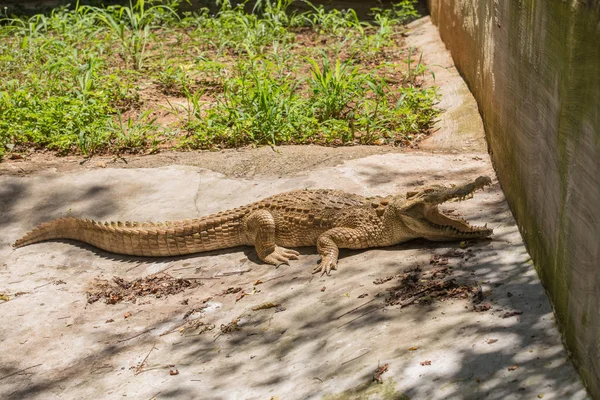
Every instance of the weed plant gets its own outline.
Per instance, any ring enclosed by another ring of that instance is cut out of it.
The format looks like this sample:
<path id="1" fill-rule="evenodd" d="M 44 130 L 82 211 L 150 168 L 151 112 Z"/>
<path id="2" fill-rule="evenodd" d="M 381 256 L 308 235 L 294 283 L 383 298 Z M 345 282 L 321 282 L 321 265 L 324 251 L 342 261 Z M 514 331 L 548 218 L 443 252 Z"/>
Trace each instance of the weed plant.
<path id="1" fill-rule="evenodd" d="M 423 84 L 429 71 L 416 51 L 403 45 L 403 24 L 417 16 L 412 0 L 402 0 L 390 9 L 372 9 L 372 21 L 361 21 L 353 10 L 330 10 L 307 3 L 308 11 L 299 12 L 292 0 L 258 0 L 252 8 L 247 4 L 233 5 L 227 0 L 217 1 L 218 10 L 213 13 L 206 9 L 181 14 L 178 0 L 163 1 L 133 0 L 126 6 L 93 7 L 76 4 L 73 8 L 61 7 L 46 15 L 22 17 L 4 15 L 0 20 L 0 160 L 5 153 L 48 148 L 60 154 L 84 154 L 155 151 L 161 148 L 211 148 L 299 143 L 341 144 L 384 144 L 407 145 L 427 133 L 436 116 L 436 88 Z"/>

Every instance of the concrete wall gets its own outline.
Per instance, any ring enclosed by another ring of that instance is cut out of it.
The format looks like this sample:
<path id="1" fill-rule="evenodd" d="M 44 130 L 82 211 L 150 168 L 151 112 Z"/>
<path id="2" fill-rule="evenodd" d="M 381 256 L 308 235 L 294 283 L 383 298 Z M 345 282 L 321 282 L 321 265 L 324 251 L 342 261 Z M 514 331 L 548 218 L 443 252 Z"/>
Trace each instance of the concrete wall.
<path id="1" fill-rule="evenodd" d="M 553 303 L 565 341 L 592 395 L 600 400 L 600 0 L 427 0 L 432 18 L 476 98 L 483 116 L 490 151 L 500 180 L 537 269 Z"/>

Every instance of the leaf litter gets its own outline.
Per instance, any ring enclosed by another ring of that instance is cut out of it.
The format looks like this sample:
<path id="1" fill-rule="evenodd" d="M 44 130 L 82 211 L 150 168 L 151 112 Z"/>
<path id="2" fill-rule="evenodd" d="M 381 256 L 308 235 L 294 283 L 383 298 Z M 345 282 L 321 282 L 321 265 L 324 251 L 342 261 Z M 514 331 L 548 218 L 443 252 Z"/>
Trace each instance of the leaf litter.
<path id="1" fill-rule="evenodd" d="M 481 287 L 477 284 L 473 282 L 460 282 L 451 276 L 453 272 L 447 258 L 434 255 L 429 263 L 436 267 L 424 272 L 420 266 L 414 266 L 406 269 L 400 274 L 394 277 L 401 282 L 397 285 L 387 289 L 388 295 L 385 301 L 386 305 L 399 305 L 403 308 L 416 304 L 430 304 L 436 301 L 445 301 L 451 299 L 471 299 L 474 310 L 482 311 L 477 306 L 483 299 Z M 386 282 L 391 279 L 384 278 Z"/>
<path id="2" fill-rule="evenodd" d="M 91 282 L 86 291 L 88 304 L 91 304 L 100 300 L 104 300 L 106 304 L 115 304 L 124 301 L 135 303 L 139 297 L 153 296 L 156 298 L 160 298 L 164 296 L 172 295 L 203 285 L 199 281 L 192 279 L 177 278 L 165 273 L 161 273 L 141 278 L 130 280 L 115 276 L 112 281 L 101 279 L 97 279 Z"/>

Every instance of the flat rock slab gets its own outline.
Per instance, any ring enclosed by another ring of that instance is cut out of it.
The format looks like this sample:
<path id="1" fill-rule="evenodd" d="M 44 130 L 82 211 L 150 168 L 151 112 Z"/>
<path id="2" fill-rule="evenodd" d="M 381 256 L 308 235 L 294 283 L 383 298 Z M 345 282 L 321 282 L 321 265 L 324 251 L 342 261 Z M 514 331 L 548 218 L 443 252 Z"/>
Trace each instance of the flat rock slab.
<path id="1" fill-rule="evenodd" d="M 185 257 L 156 259 L 117 256 L 73 243 L 49 242 L 14 250 L 9 245 L 39 222 L 68 215 L 106 220 L 155 221 L 195 217 L 248 203 L 269 195 L 297 188 L 337 188 L 365 195 L 383 195 L 402 192 L 427 184 L 456 183 L 493 172 L 487 157 L 480 154 L 440 155 L 413 152 L 374 155 L 288 176 L 264 175 L 251 179 L 235 178 L 194 166 L 174 166 L 146 169 L 93 169 L 67 173 L 47 172 L 26 177 L 0 176 L 0 229 L 0 289 L 10 300 L 1 302 L 0 349 L 0 397 L 4 399 L 92 398 L 181 399 L 305 399 L 309 398 L 456 399 L 586 398 L 586 394 L 560 340 L 551 309 L 497 182 L 468 201 L 445 205 L 477 224 L 487 223 L 495 229 L 493 239 L 461 248 L 460 244 L 417 241 L 389 248 L 342 252 L 338 270 L 328 278 L 310 274 L 319 259 L 314 248 L 303 249 L 301 259 L 279 269 L 259 262 L 252 248 L 240 248 Z M 477 313 L 469 300 L 457 299 L 407 306 L 386 306 L 387 289 L 400 285 L 397 276 L 410 267 L 420 266 L 425 272 L 436 266 L 429 262 L 435 255 L 446 257 L 456 280 L 480 284 L 489 310 Z M 85 290 L 93 279 L 136 278 L 163 271 L 180 278 L 202 278 L 202 286 L 167 297 L 142 297 L 135 303 L 87 303 Z M 378 366 L 389 365 L 380 383 L 372 381 Z M 181 332 L 187 312 L 189 320 L 195 320 L 198 327 Z M 251 308 L 270 302 L 281 306 L 256 311 Z M 229 288 L 241 288 L 240 292 L 222 295 Z M 376 279 L 396 277 L 380 285 Z"/>

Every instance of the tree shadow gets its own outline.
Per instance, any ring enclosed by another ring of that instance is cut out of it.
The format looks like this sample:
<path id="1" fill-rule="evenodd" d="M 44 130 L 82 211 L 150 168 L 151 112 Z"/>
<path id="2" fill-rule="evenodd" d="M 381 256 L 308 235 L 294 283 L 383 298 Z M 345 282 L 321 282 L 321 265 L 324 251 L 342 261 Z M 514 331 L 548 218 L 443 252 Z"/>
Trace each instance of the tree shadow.
<path id="1" fill-rule="evenodd" d="M 465 181 L 465 179 L 473 179 L 482 174 L 485 170 L 485 165 L 457 170 L 441 170 L 433 168 L 420 169 L 417 173 L 413 170 L 402 171 L 398 171 L 388 166 L 382 165 L 374 161 L 374 162 L 361 165 L 361 170 L 356 173 L 367 185 L 375 187 L 395 182 L 401 182 L 402 188 L 412 188 L 430 184 L 446 184 L 449 182 L 459 183 Z"/>
<path id="2" fill-rule="evenodd" d="M 398 382 L 416 362 L 407 361 L 410 351 L 406 348 L 396 348 L 393 338 L 409 335 L 408 331 L 427 326 L 432 317 L 440 318 L 440 309 L 445 309 L 444 304 L 418 305 L 406 310 L 395 307 L 385 307 L 385 287 L 370 290 L 373 302 L 354 311 L 355 305 L 344 305 L 338 300 L 318 300 L 319 312 L 315 310 L 315 302 L 298 302 L 298 298 L 331 281 L 321 283 L 304 271 L 290 273 L 285 277 L 266 284 L 260 290 L 277 293 L 276 301 L 289 307 L 281 313 L 266 310 L 256 313 L 229 303 L 234 310 L 225 317 L 206 315 L 206 319 L 218 326 L 227 322 L 232 315 L 241 314 L 240 329 L 231 333 L 173 336 L 158 336 L 160 332 L 181 322 L 177 317 L 163 315 L 139 330 L 153 330 L 148 334 L 125 342 L 133 333 L 120 331 L 96 333 L 86 331 L 87 339 L 97 345 L 103 343 L 101 350 L 80 359 L 52 379 L 31 375 L 31 384 L 11 392 L 6 398 L 15 399 L 45 396 L 52 390 L 71 385 L 77 376 L 90 374 L 99 365 L 110 364 L 109 374 L 117 371 L 121 355 L 134 351 L 141 357 L 140 351 L 160 342 L 162 364 L 176 364 L 179 370 L 195 370 L 201 365 L 211 366 L 193 375 L 203 380 L 202 391 L 211 394 L 209 398 L 238 398 L 237 394 L 246 390 L 259 392 L 283 386 L 293 386 L 299 391 L 287 398 L 319 398 L 328 391 L 317 385 L 310 385 L 305 391 L 299 388 L 303 377 L 313 376 L 324 382 L 334 381 L 340 377 L 349 376 L 362 385 L 371 378 L 376 366 L 376 359 L 369 353 L 360 359 L 359 369 L 353 361 L 354 352 L 340 359 L 337 350 L 346 346 L 347 339 L 369 336 L 369 332 L 388 325 L 383 342 L 388 348 L 375 351 L 377 359 L 395 366 L 393 378 Z M 483 325 L 469 315 L 460 326 L 450 326 L 418 337 L 419 348 L 435 350 L 458 341 L 459 337 L 479 338 L 479 343 L 470 344 L 458 343 L 452 364 L 461 366 L 450 373 L 428 374 L 400 385 L 401 392 L 409 398 L 530 398 L 539 395 L 541 387 L 551 386 L 547 390 L 560 393 L 563 398 L 577 398 L 580 388 L 573 384 L 574 374 L 558 372 L 568 363 L 564 349 L 553 328 L 552 310 L 529 263 L 520 263 L 508 266 L 500 256 L 489 255 L 478 261 L 455 267 L 465 270 L 457 275 L 457 279 L 472 279 L 471 273 L 477 274 L 477 279 L 497 289 L 488 300 L 500 321 L 514 320 L 513 324 Z M 160 392 L 163 397 L 193 398 L 199 391 L 194 385 L 174 388 L 168 382 Z M 399 273 L 407 266 L 403 263 L 390 262 L 377 267 L 389 274 Z M 504 338 L 509 334 L 512 346 L 485 344 L 483 338 Z M 457 248 L 447 244 L 435 244 L 429 249 L 436 254 L 444 254 Z M 385 251 L 401 253 L 421 244 L 416 242 Z M 241 387 L 238 382 L 246 373 L 253 376 L 249 387 Z M 508 318 L 501 318 L 501 314 L 517 308 L 522 314 Z M 535 357 L 527 358 L 527 348 L 543 347 L 545 351 L 535 351 Z M 444 389 L 440 393 L 424 382 L 431 379 Z M 293 365 L 306 370 L 300 377 L 292 372 Z M 1 371 L 2 376 L 13 373 L 18 369 L 5 367 Z M 511 250 L 507 245 L 496 249 L 500 252 Z M 333 279 L 345 280 L 340 271 Z M 362 344 L 372 348 L 374 344 L 367 340 Z M 160 376 L 159 370 L 144 373 Z M 502 276 L 497 275 L 498 268 L 504 270 Z M 468 306 L 468 301 L 454 301 Z M 334 352 L 336 357 L 322 356 Z M 237 282 L 226 282 L 225 287 Z M 444 362 L 434 358 L 433 363 Z"/>
<path id="3" fill-rule="evenodd" d="M 36 191 L 37 183 L 27 179 L 19 179 L 11 177 L 6 177 L 6 181 L 0 188 L 0 228 L 4 233 L 0 239 L 0 243 L 14 242 L 17 238 L 9 235 L 19 230 L 7 229 L 18 224 L 31 229 L 43 222 L 66 216 L 79 216 L 101 220 L 114 213 L 117 208 L 114 188 L 109 185 L 95 185 L 74 188 L 70 187 L 64 189 L 54 185 L 54 178 L 47 176 L 43 192 Z"/>

